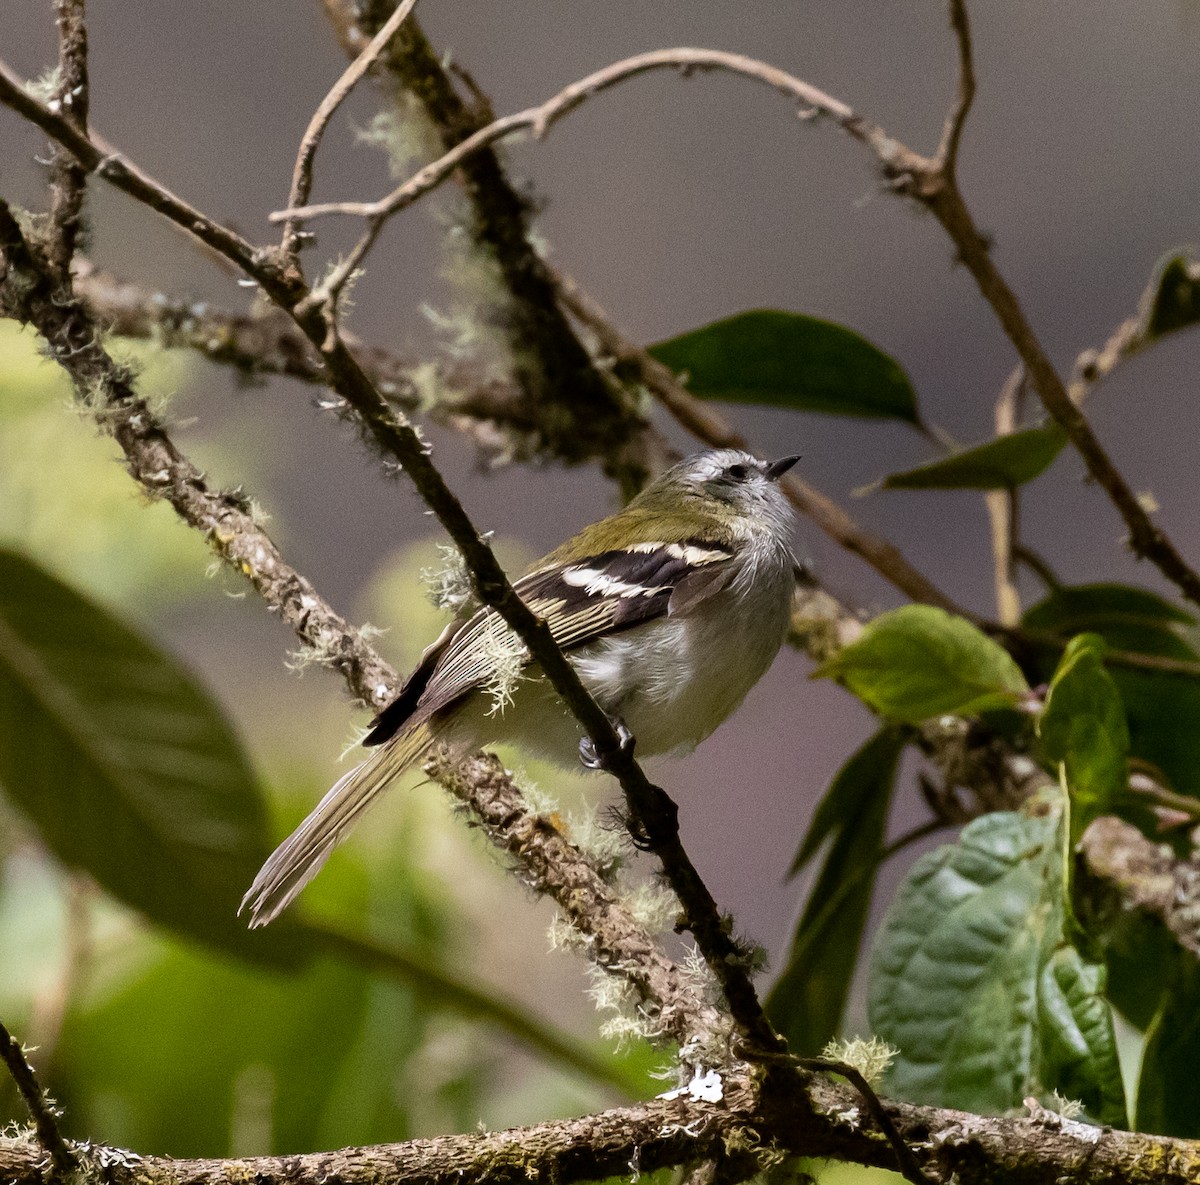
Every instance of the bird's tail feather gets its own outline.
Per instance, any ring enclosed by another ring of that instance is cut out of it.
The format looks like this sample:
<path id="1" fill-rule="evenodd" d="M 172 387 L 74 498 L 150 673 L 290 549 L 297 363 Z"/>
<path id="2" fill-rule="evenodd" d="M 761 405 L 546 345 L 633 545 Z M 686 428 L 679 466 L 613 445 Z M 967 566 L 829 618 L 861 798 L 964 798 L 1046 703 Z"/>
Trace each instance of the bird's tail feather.
<path id="1" fill-rule="evenodd" d="M 389 783 L 415 760 L 433 739 L 427 726 L 419 725 L 380 748 L 338 780 L 297 828 L 266 861 L 239 906 L 239 915 L 249 908 L 251 928 L 265 926 L 277 917 L 315 876 L 334 848 L 351 826 Z"/>

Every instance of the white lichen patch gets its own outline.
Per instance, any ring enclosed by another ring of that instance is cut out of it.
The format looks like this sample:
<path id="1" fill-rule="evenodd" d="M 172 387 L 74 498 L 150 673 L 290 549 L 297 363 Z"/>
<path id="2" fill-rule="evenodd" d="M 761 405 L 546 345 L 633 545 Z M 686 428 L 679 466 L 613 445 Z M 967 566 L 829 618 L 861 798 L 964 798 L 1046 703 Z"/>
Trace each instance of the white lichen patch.
<path id="1" fill-rule="evenodd" d="M 695 1065 L 691 1079 L 686 1084 L 656 1096 L 666 1101 L 687 1097 L 694 1101 L 717 1103 L 723 1100 L 723 1083 L 717 1070 L 705 1070 L 701 1065 Z"/>
<path id="2" fill-rule="evenodd" d="M 672 931 L 681 911 L 679 900 L 671 890 L 651 881 L 645 881 L 633 887 L 623 897 L 623 903 L 635 919 L 652 935 Z"/>
<path id="3" fill-rule="evenodd" d="M 829 1041 L 822 1052 L 823 1057 L 830 1060 L 843 1062 L 858 1070 L 870 1086 L 875 1087 L 881 1082 L 884 1075 L 899 1051 L 877 1037 L 866 1039 L 856 1038 Z"/>
<path id="4" fill-rule="evenodd" d="M 609 880 L 623 863 L 628 840 L 626 832 L 605 822 L 595 805 L 588 805 L 586 809 L 568 814 L 568 826 L 571 840 L 603 879 Z"/>
<path id="5" fill-rule="evenodd" d="M 681 977 L 685 986 L 711 1006 L 720 1009 L 724 1006 L 723 990 L 697 947 L 693 944 L 688 950 L 682 962 L 681 969 L 682 973 Z"/>
<path id="6" fill-rule="evenodd" d="M 438 543 L 438 550 L 441 561 L 440 566 L 421 568 L 420 578 L 425 587 L 426 596 L 435 608 L 457 614 L 471 603 L 473 596 L 468 567 L 464 558 L 456 546 Z"/>
<path id="7" fill-rule="evenodd" d="M 483 665 L 482 689 L 491 699 L 488 715 L 499 714 L 512 705 L 516 688 L 521 679 L 527 660 L 527 650 L 522 642 L 505 622 L 495 613 L 488 617 L 480 634 L 478 643 Z"/>

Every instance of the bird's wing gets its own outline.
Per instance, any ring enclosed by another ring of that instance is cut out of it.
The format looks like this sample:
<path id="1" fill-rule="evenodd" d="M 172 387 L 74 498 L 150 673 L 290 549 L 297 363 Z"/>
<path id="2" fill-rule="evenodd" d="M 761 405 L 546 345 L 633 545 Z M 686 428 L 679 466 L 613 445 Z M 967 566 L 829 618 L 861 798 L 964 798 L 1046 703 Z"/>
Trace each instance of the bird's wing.
<path id="1" fill-rule="evenodd" d="M 661 616 L 685 614 L 723 587 L 733 571 L 731 547 L 708 541 L 662 542 L 650 541 L 566 562 L 555 562 L 523 576 L 513 586 L 525 604 L 548 624 L 555 640 L 563 650 L 570 650 Z M 512 633 L 494 610 L 486 609 L 451 625 L 428 650 L 398 696 L 375 720 L 364 745 L 381 745 L 408 724 L 422 721 L 494 678 L 499 654 L 513 651 Z"/>

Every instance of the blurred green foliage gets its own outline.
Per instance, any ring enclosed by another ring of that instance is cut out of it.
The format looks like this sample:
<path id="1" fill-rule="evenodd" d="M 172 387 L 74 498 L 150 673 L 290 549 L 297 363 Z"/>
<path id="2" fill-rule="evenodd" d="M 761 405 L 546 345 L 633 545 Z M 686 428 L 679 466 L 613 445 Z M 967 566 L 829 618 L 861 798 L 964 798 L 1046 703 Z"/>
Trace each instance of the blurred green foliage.
<path id="1" fill-rule="evenodd" d="M 501 942 L 462 908 L 472 886 L 509 884 L 490 856 L 465 837 L 436 792 L 399 793 L 377 814 L 377 825 L 339 851 L 304 900 L 306 912 L 336 920 L 311 926 L 301 910 L 269 930 L 249 933 L 233 912 L 272 839 L 321 796 L 331 773 L 307 754 L 337 751 L 346 713 L 335 684 L 300 746 L 284 730 L 265 762 L 251 763 L 239 738 L 273 713 L 271 687 L 284 654 L 273 651 L 257 695 L 243 684 L 255 663 L 243 664 L 238 731 L 200 681 L 142 630 L 210 591 L 203 578 L 213 557 L 165 504 L 148 504 L 122 470 L 115 445 L 73 408 L 62 376 L 10 322 L 0 321 L 0 977 L 0 1015 L 41 1051 L 34 1058 L 67 1112 L 70 1133 L 157 1153 L 211 1155 L 298 1151 L 471 1128 L 483 1115 L 517 1123 L 656 1089 L 645 1051 L 618 1059 L 596 1045 L 594 1014 L 581 1002 L 573 1037 L 539 1016 L 539 1006 L 482 987 L 499 948 L 545 958 L 540 925 L 508 926 Z M 440 559 L 431 543 L 386 559 L 365 599 L 405 664 L 440 630 L 439 615 L 422 597 L 419 571 Z M 173 391 L 186 404 L 189 358 L 144 348 L 136 360 L 147 392 Z M 24 1116 L 6 1078 L 0 1082 L 0 1124 Z M 240 435 L 226 424 L 203 441 L 212 455 Z M 535 1055 L 512 1067 L 508 1031 L 535 1034 L 515 1042 Z M 507 909 L 494 889 L 479 894 L 488 912 Z M 285 817 L 269 829 L 268 789 Z"/>

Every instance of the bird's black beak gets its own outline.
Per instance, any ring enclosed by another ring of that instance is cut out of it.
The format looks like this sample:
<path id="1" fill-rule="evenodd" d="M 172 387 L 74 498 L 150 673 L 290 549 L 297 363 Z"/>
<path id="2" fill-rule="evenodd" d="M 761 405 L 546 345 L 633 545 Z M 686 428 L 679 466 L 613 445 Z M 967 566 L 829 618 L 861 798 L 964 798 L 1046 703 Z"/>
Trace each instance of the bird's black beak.
<path id="1" fill-rule="evenodd" d="M 768 464 L 766 471 L 766 476 L 771 480 L 777 480 L 797 463 L 801 459 L 799 455 L 794 455 L 781 458 Z"/>

